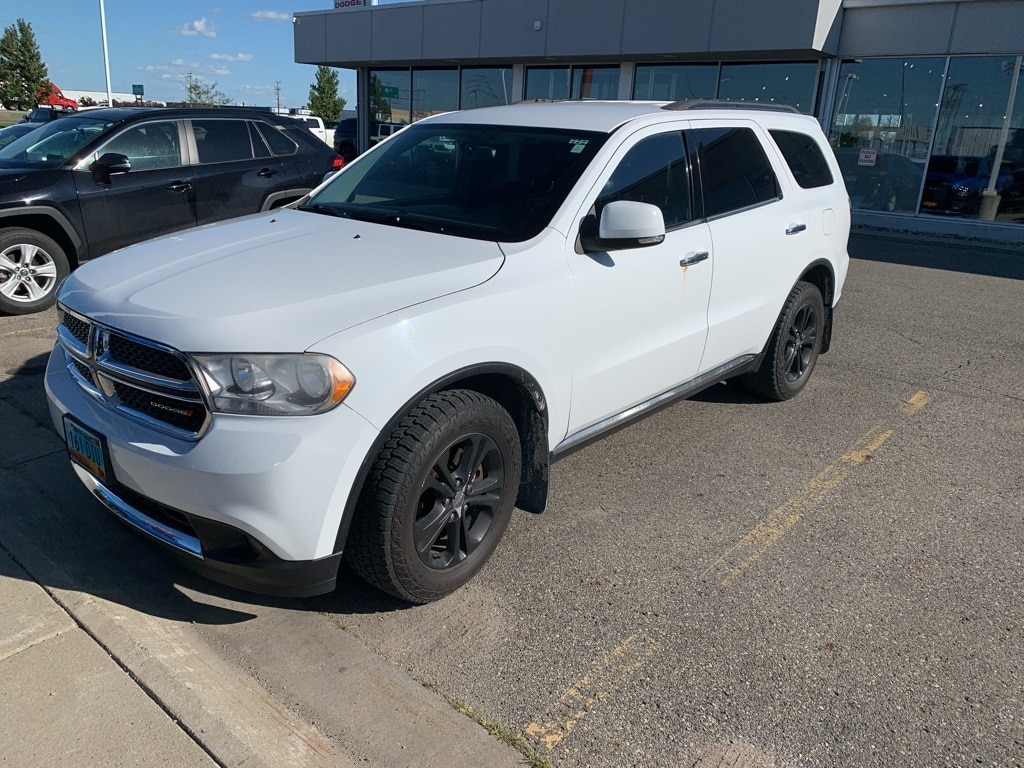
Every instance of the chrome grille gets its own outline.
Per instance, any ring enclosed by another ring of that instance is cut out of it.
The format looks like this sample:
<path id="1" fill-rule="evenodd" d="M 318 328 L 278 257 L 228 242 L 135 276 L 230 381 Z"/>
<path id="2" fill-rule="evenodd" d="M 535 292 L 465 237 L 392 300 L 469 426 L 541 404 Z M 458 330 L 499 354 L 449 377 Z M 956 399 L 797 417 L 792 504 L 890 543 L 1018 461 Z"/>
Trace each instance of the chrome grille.
<path id="1" fill-rule="evenodd" d="M 168 347 L 94 322 L 82 316 L 71 313 L 62 307 L 59 313 L 58 338 L 64 349 L 67 364 L 78 384 L 110 407 L 148 425 L 178 437 L 195 440 L 204 432 L 209 422 L 210 413 L 201 390 L 182 354 Z"/>

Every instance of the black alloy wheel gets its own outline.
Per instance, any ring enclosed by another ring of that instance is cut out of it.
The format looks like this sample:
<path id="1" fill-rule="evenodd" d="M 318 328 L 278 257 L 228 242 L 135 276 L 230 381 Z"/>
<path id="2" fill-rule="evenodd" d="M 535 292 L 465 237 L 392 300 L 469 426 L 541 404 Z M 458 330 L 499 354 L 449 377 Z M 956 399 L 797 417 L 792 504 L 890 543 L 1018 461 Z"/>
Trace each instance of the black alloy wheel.
<path id="1" fill-rule="evenodd" d="M 768 399 L 780 401 L 790 399 L 800 392 L 808 381 L 817 361 L 820 352 L 825 314 L 823 298 L 819 289 L 813 284 L 801 281 L 794 286 L 783 307 L 759 368 L 739 379 L 747 388 Z"/>
<path id="2" fill-rule="evenodd" d="M 424 603 L 444 597 L 462 586 L 482 568 L 499 542 L 511 518 L 518 490 L 522 462 L 519 435 L 512 417 L 495 400 L 471 390 L 447 390 L 426 397 L 402 419 L 384 444 L 363 486 L 345 549 L 345 558 L 354 572 L 379 589 L 409 602 Z"/>

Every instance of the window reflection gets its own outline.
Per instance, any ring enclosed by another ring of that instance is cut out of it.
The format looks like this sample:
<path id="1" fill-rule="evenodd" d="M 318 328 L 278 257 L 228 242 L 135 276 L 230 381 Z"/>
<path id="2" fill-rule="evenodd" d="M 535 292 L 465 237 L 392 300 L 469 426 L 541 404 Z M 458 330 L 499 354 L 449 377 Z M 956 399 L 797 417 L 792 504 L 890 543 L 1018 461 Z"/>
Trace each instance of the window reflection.
<path id="1" fill-rule="evenodd" d="M 945 64 L 945 58 L 931 57 L 912 59 L 879 59 L 843 62 L 840 71 L 830 137 L 854 207 L 861 209 L 912 213 L 917 210 L 918 197 L 923 179 Z"/>
<path id="2" fill-rule="evenodd" d="M 412 122 L 416 121 L 432 115 L 457 110 L 459 97 L 459 74 L 457 69 L 440 69 L 436 70 L 414 70 L 412 76 Z"/>
<path id="3" fill-rule="evenodd" d="M 617 98 L 620 69 L 617 65 L 613 67 L 585 67 L 573 68 L 572 76 L 571 99 L 613 100 Z"/>
<path id="4" fill-rule="evenodd" d="M 955 57 L 950 60 L 947 81 L 942 97 L 935 141 L 921 201 L 921 212 L 939 215 L 952 215 L 994 220 L 1024 222 L 1024 100 L 1021 93 L 1021 57 Z M 1010 93 L 1016 72 L 1017 93 Z"/>
<path id="5" fill-rule="evenodd" d="M 718 64 L 695 64 L 693 65 L 638 65 L 635 69 L 633 95 L 634 99 L 675 101 L 691 99 L 715 99 L 718 76 Z"/>
<path id="6" fill-rule="evenodd" d="M 790 63 L 722 64 L 718 94 L 718 99 L 789 105 L 806 114 L 812 113 L 818 70 L 817 62 Z"/>
<path id="7" fill-rule="evenodd" d="M 370 72 L 370 110 L 371 120 L 386 123 L 410 123 L 411 103 L 410 70 L 376 70 Z"/>
<path id="8" fill-rule="evenodd" d="M 460 109 L 472 109 L 489 106 L 512 104 L 512 78 L 513 72 L 510 67 L 504 68 L 464 68 L 461 72 L 461 94 Z"/>
<path id="9" fill-rule="evenodd" d="M 525 96 L 526 100 L 548 99 L 553 100 L 563 100 L 569 98 L 570 86 L 570 70 L 567 66 L 556 68 L 531 68 L 527 70 Z"/>

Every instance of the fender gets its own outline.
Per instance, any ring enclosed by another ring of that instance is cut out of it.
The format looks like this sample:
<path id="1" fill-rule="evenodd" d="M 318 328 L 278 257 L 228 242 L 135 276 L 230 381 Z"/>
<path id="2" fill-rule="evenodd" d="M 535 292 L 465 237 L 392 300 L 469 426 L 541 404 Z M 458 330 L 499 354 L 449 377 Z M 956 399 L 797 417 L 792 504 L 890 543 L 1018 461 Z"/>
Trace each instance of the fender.
<path id="1" fill-rule="evenodd" d="M 334 548 L 335 553 L 342 553 L 363 486 L 379 453 L 399 423 L 415 405 L 431 394 L 465 381 L 466 387 L 493 396 L 493 388 L 478 385 L 493 376 L 505 378 L 515 383 L 519 391 L 528 393 L 529 401 L 526 408 L 518 408 L 522 423 L 518 425 L 523 436 L 524 463 L 516 505 L 528 511 L 539 512 L 545 507 L 550 459 L 547 434 L 548 414 L 545 395 L 539 384 L 531 374 L 517 366 L 499 362 L 488 362 L 465 367 L 452 372 L 424 387 L 406 402 L 382 428 L 359 468 L 344 508 Z M 473 386 L 474 379 L 478 386 Z"/>
<path id="2" fill-rule="evenodd" d="M 31 205 L 27 206 L 0 210 L 0 226 L 5 226 L 5 219 L 28 216 L 44 216 L 54 221 L 63 231 L 74 247 L 75 251 L 80 255 L 83 249 L 83 240 L 68 218 L 58 210 L 50 206 Z"/>

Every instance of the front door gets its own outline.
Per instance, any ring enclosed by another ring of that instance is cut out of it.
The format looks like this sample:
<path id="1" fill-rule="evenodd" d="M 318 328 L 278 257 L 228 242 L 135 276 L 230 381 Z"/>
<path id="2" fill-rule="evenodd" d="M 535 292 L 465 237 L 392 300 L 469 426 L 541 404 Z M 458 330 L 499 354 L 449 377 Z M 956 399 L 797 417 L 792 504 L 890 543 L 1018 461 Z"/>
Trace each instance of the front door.
<path id="1" fill-rule="evenodd" d="M 594 198 L 593 213 L 597 218 L 608 201 L 629 200 L 654 204 L 661 209 L 666 225 L 666 239 L 656 246 L 615 251 L 579 253 L 577 248 L 568 253 L 575 284 L 575 298 L 568 309 L 567 319 L 575 328 L 573 387 L 569 429 L 570 434 L 607 419 L 679 385 L 697 375 L 707 335 L 707 313 L 711 286 L 713 259 L 712 244 L 707 224 L 694 220 L 689 165 L 682 131 L 660 128 L 641 131 L 620 149 Z"/>
<path id="2" fill-rule="evenodd" d="M 196 225 L 196 201 L 191 168 L 183 160 L 180 122 L 176 120 L 154 120 L 131 125 L 113 137 L 88 158 L 73 174 L 78 193 L 90 256 L 98 256 L 124 246 L 163 234 Z M 89 168 L 92 162 L 107 153 L 124 154 L 131 163 L 131 171 L 111 175 L 106 179 L 96 178 Z"/>

